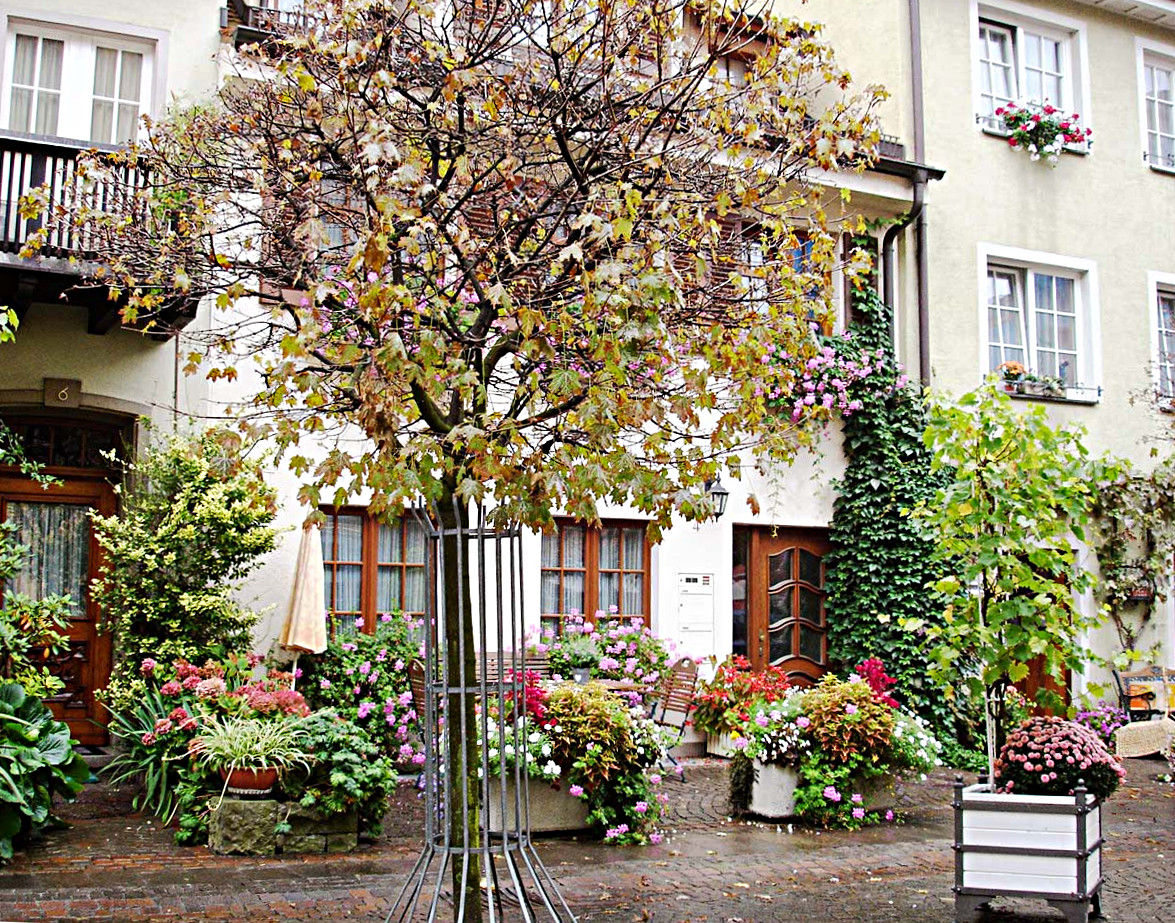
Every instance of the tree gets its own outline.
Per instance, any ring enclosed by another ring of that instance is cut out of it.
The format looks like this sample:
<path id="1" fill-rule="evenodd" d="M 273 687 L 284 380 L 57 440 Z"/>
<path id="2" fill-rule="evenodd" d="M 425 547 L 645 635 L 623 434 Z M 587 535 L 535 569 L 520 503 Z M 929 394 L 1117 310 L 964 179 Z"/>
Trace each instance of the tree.
<path id="1" fill-rule="evenodd" d="M 543 527 L 556 509 L 592 521 L 600 501 L 628 502 L 649 516 L 654 539 L 677 513 L 695 519 L 713 511 L 702 485 L 738 452 L 787 461 L 831 412 L 814 406 L 797 420 L 775 409 L 817 347 L 813 329 L 832 313 L 829 284 L 838 238 L 830 213 L 842 197 L 818 184 L 828 174 L 867 167 L 880 136 L 871 111 L 883 94 L 872 87 L 857 96 L 816 26 L 772 16 L 765 0 L 737 6 L 687 0 L 480 0 L 447 4 L 430 0 L 307 0 L 309 29 L 280 35 L 242 55 L 241 73 L 210 102 L 170 115 L 140 147 L 83 162 L 77 192 L 52 206 L 43 192 L 47 231 L 62 222 L 84 227 L 107 282 L 128 298 L 123 317 L 152 324 L 176 296 L 214 300 L 217 334 L 190 364 L 208 363 L 212 378 L 237 377 L 239 356 L 254 355 L 262 383 L 244 425 L 288 450 L 309 505 L 370 489 L 372 511 L 393 516 L 423 498 L 437 505 L 446 530 L 467 524 L 469 502 L 491 502 L 497 518 Z M 467 663 L 450 663 L 450 675 L 473 678 L 469 588 L 450 568 L 442 576 L 446 635 L 466 635 Z M 369 443 L 338 441 L 321 458 L 293 449 L 300 437 L 359 428 Z M 449 765 L 477 746 L 452 733 Z M 142 183 L 127 183 L 128 167 L 146 174 Z"/>
<path id="2" fill-rule="evenodd" d="M 1018 409 L 1004 392 L 990 383 L 952 403 L 939 399 L 931 404 L 925 442 L 934 454 L 933 469 L 944 473 L 951 480 L 913 514 L 934 546 L 944 577 L 935 584 L 946 610 L 940 625 L 916 618 L 904 622 L 909 630 L 922 631 L 933 646 L 931 676 L 945 683 L 951 693 L 960 689 L 984 702 L 990 779 L 996 750 L 1002 741 L 1006 689 L 1027 677 L 1032 663 L 1041 662 L 1047 675 L 1063 686 L 1067 669 L 1079 669 L 1091 656 L 1082 645 L 1083 634 L 1101 623 L 1103 612 L 1083 612 L 1078 598 L 1094 585 L 1093 575 L 1078 564 L 1076 545 L 1087 541 L 1100 486 L 1117 476 L 1115 463 L 1090 459 L 1078 428 L 1052 427 L 1042 406 Z M 1060 706 L 1058 695 L 1043 687 L 1036 694 L 1040 705 Z"/>

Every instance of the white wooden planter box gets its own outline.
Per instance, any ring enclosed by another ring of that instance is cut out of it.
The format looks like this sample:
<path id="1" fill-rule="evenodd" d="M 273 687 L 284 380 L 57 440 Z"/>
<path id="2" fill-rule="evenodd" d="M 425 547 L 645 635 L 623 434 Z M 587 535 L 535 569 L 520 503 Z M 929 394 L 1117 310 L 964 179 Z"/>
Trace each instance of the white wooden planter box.
<path id="1" fill-rule="evenodd" d="M 727 732 L 720 733 L 722 734 L 706 733 L 706 751 L 709 755 L 727 758 L 732 757 L 736 751 L 734 746 L 735 736 Z"/>
<path id="2" fill-rule="evenodd" d="M 1102 876 L 1101 861 L 1102 838 L 1100 801 L 1085 792 L 1078 796 L 1017 795 L 992 793 L 986 784 L 964 787 L 960 780 L 955 786 L 956 920 L 961 923 L 978 919 L 978 908 L 995 896 L 1041 898 L 1063 911 L 1070 923 L 1086 923 L 1092 902 L 1097 913 Z"/>
<path id="3" fill-rule="evenodd" d="M 783 767 L 767 764 L 754 760 L 755 778 L 752 788 L 749 809 L 751 813 L 765 818 L 778 819 L 795 816 L 795 792 L 799 782 L 798 770 L 792 767 Z"/>
<path id="4" fill-rule="evenodd" d="M 558 790 L 541 781 L 530 779 L 526 787 L 529 797 L 529 804 L 522 802 L 522 821 L 529 820 L 529 830 L 533 833 L 573 832 L 587 829 L 588 806 L 585 800 L 569 794 L 566 786 Z M 501 787 L 498 779 L 490 779 L 489 796 L 484 807 L 487 826 L 492 833 L 503 832 L 503 817 Z M 519 825 L 514 778 L 507 778 L 505 783 L 507 831 L 518 831 Z"/>

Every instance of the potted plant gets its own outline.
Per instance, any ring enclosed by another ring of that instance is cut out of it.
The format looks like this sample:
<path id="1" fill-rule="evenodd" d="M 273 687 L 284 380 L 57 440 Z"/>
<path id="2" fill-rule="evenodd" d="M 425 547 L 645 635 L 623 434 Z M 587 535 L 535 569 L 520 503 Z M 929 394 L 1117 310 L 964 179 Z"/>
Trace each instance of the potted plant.
<path id="1" fill-rule="evenodd" d="M 1008 134 L 1008 144 L 1013 149 L 1025 150 L 1033 161 L 1044 160 L 1054 167 L 1058 161 L 1060 153 L 1068 146 L 1087 144 L 1093 130 L 1081 126 L 1079 113 L 1067 115 L 1048 103 L 1041 104 L 1032 102 L 1022 104 L 1008 103 L 995 110 L 995 115 L 1002 118 L 1003 125 Z"/>
<path id="2" fill-rule="evenodd" d="M 210 715 L 201 721 L 201 733 L 191 741 L 189 752 L 199 764 L 211 771 L 219 772 L 225 783 L 225 791 L 237 795 L 260 796 L 271 792 L 280 774 L 291 767 L 310 768 L 307 755 L 299 739 L 302 718 L 269 718 Z"/>
<path id="3" fill-rule="evenodd" d="M 1015 814 L 1020 794 L 999 790 L 996 759 L 1007 732 L 1006 690 L 1038 668 L 1054 682 L 1041 684 L 1033 695 L 1037 706 L 1059 708 L 1065 705 L 1055 690 L 1064 686 L 1067 671 L 1083 664 L 1089 655 L 1081 639 L 1100 624 L 1103 613 L 1085 611 L 1077 601 L 1093 584 L 1093 576 L 1079 565 L 1073 539 L 1082 540 L 1091 521 L 1100 485 L 1116 475 L 1111 462 L 1090 460 L 1077 430 L 1050 427 L 1042 407 L 1016 411 L 1005 394 L 989 384 L 951 404 L 933 400 L 925 440 L 934 453 L 934 468 L 949 476 L 944 486 L 915 512 L 947 576 L 936 584 L 948 617 L 938 624 L 908 619 L 905 627 L 924 633 L 931 647 L 931 674 L 953 694 L 969 694 L 983 704 L 989 775 L 979 785 L 956 795 L 956 849 L 978 844 L 966 838 L 977 823 L 969 815 Z M 1028 894 L 1064 904 L 1072 918 L 1085 919 L 1099 883 L 1086 880 L 1087 890 L 1048 893 L 1026 887 L 1011 867 L 956 885 L 957 920 L 972 919 L 977 907 L 998 894 Z M 1041 856 L 1027 847 L 1020 832 L 993 824 L 984 835 L 983 849 L 1023 857 L 1025 869 Z M 1091 814 L 1085 792 L 1080 798 L 1075 794 L 1058 796 L 1086 818 Z M 1072 846 L 1079 851 L 1094 844 L 1095 836 Z"/>
<path id="4" fill-rule="evenodd" d="M 1101 846 L 1103 840 L 1100 807 L 1125 777 L 1125 771 L 1096 734 L 1087 727 L 1055 717 L 1035 717 L 1010 733 L 996 760 L 994 782 L 965 787 L 960 779 L 955 782 L 956 840 L 956 918 L 961 921 L 976 919 L 977 910 L 997 894 L 1042 898 L 1065 911 L 1069 919 L 1087 920 L 1091 901 L 1095 916 L 1100 916 Z"/>
<path id="5" fill-rule="evenodd" d="M 601 660 L 599 643 L 587 632 L 569 635 L 561 639 L 560 650 L 563 659 L 569 668 L 576 683 L 584 684 L 590 681 L 594 669 Z"/>
<path id="6" fill-rule="evenodd" d="M 694 699 L 695 708 L 691 718 L 693 725 L 707 736 L 707 752 L 717 756 L 730 757 L 737 751 L 736 742 L 742 738 L 753 707 L 757 704 L 769 704 L 781 700 L 790 687 L 786 674 L 780 667 L 770 667 L 762 671 L 752 671 L 750 662 L 743 656 L 732 655 L 718 667 L 713 679 L 702 684 Z"/>
<path id="7" fill-rule="evenodd" d="M 803 692 L 792 689 L 785 698 L 769 705 L 760 705 L 747 726 L 743 746 L 745 757 L 752 761 L 753 773 L 748 809 L 753 815 L 773 819 L 795 816 L 795 793 L 800 781 L 798 766 L 811 749 L 811 742 L 805 732 L 811 722 L 803 712 Z"/>

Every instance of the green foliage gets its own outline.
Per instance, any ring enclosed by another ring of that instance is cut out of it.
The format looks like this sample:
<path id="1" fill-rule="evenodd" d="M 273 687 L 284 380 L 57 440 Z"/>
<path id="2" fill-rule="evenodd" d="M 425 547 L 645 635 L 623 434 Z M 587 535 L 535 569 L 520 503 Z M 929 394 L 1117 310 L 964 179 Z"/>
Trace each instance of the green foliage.
<path id="1" fill-rule="evenodd" d="M 953 403 L 933 401 L 925 441 L 935 455 L 934 468 L 948 474 L 951 480 L 917 510 L 915 520 L 933 545 L 935 559 L 947 574 L 934 585 L 946 610 L 941 623 L 913 617 L 904 624 L 932 645 L 931 675 L 953 695 L 960 693 L 986 703 L 989 764 L 1003 732 L 1006 688 L 1028 676 L 1031 663 L 1039 660 L 1047 674 L 1062 686 L 1066 669 L 1078 669 L 1091 657 L 1079 639 L 1101 621 L 1102 613 L 1083 613 L 1076 599 L 1093 586 L 1093 576 L 1078 565 L 1073 541 L 1086 541 L 1100 485 L 1117 471 L 1113 463 L 1092 461 L 1081 441 L 1082 430 L 1051 426 L 1042 407 L 1018 409 L 1004 392 L 991 382 Z M 1037 692 L 1038 704 L 1061 707 L 1057 695 L 1044 687 Z"/>
<path id="2" fill-rule="evenodd" d="M 409 764 L 420 751 L 415 742 L 419 741 L 419 718 L 414 713 L 406 665 L 421 655 L 422 621 L 410 616 L 388 614 L 382 617 L 373 634 L 338 634 L 322 654 L 302 656 L 298 661 L 303 673 L 298 685 L 312 707 L 332 708 L 359 727 L 386 753 L 393 754 L 398 764 Z"/>
<path id="3" fill-rule="evenodd" d="M 843 443 L 848 465 L 839 483 L 830 530 L 831 549 L 826 558 L 829 657 L 837 668 L 845 669 L 868 658 L 880 657 L 898 684 L 900 698 L 933 724 L 942 737 L 954 736 L 955 715 L 929 680 L 925 640 L 900 628 L 903 618 L 933 619 L 933 595 L 928 586 L 943 573 L 928 540 L 909 519 L 905 512 L 931 497 L 942 480 L 931 471 L 931 456 L 923 441 L 926 411 L 919 387 L 907 384 L 893 355 L 891 312 L 871 285 L 853 289 L 851 335 L 837 339 L 835 348 L 851 356 L 866 351 L 883 356 L 869 377 L 850 383 L 849 394 L 861 406 L 842 420 Z"/>
<path id="4" fill-rule="evenodd" d="M 94 515 L 95 533 L 104 551 L 104 564 L 92 588 L 121 657 L 106 691 L 107 699 L 116 709 L 131 705 L 145 687 L 136 671 L 145 653 L 165 663 L 182 658 L 199 662 L 218 651 L 247 649 L 256 615 L 241 608 L 230 596 L 236 584 L 255 567 L 259 556 L 275 548 L 275 531 L 269 526 L 275 515 L 275 493 L 264 483 L 259 465 L 245 459 L 230 434 L 214 430 L 190 437 L 172 437 L 143 451 L 137 461 L 127 465 L 119 514 L 108 517 Z"/>
<path id="5" fill-rule="evenodd" d="M 581 788 L 589 806 L 589 824 L 607 839 L 621 844 L 646 842 L 659 816 L 664 797 L 654 793 L 660 777 L 648 771 L 657 765 L 663 752 L 656 727 L 639 708 L 630 709 L 615 695 L 599 685 L 590 683 L 586 685 L 563 684 L 551 690 L 545 702 L 544 729 L 552 744 L 552 759 L 563 768 L 563 783 Z"/>
<path id="6" fill-rule="evenodd" d="M 1100 527 L 1094 544 L 1101 577 L 1098 586 L 1099 600 L 1106 606 L 1124 655 L 1118 665 L 1125 666 L 1132 661 L 1153 659 L 1152 652 L 1138 650 L 1138 640 L 1153 618 L 1156 603 L 1164 601 L 1175 558 L 1175 458 L 1168 458 L 1148 473 L 1142 474 L 1124 464 L 1100 491 L 1096 509 Z"/>
<path id="7" fill-rule="evenodd" d="M 188 746 L 196 731 L 196 724 L 189 709 L 195 710 L 191 700 L 181 703 L 163 695 L 157 689 L 149 688 L 142 691 L 134 703 L 125 709 L 112 710 L 108 726 L 110 733 L 120 744 L 120 751 L 103 772 L 113 785 L 134 779 L 142 779 L 142 790 L 136 794 L 132 803 L 136 810 L 146 810 L 170 824 L 177 808 L 176 787 L 188 756 Z M 174 721 L 174 732 L 159 733 L 161 721 Z M 176 714 L 176 709 L 183 709 L 185 718 Z"/>
<path id="8" fill-rule="evenodd" d="M 812 722 L 808 730 L 814 745 L 835 762 L 846 764 L 881 764 L 889 761 L 891 739 L 895 725 L 895 709 L 876 701 L 869 687 L 865 683 L 842 681 L 829 673 L 804 696 L 804 712 Z"/>
<path id="9" fill-rule="evenodd" d="M 63 688 L 63 681 L 51 674 L 47 665 L 38 662 L 65 649 L 68 642 L 67 628 L 74 603 L 69 596 L 51 595 L 37 600 L 7 589 L 4 594 L 4 606 L 0 611 L 0 680 L 12 680 L 21 685 L 29 696 L 48 696 Z M 17 527 L 12 523 L 0 522 L 0 588 L 4 588 L 22 567 L 28 550 L 11 538 Z"/>
<path id="10" fill-rule="evenodd" d="M 276 718 L 227 716 L 213 714 L 203 716 L 200 720 L 199 734 L 192 739 L 189 749 L 197 764 L 215 772 L 230 773 L 239 769 L 276 769 L 283 773 L 295 767 L 308 768 L 309 764 L 304 744 L 300 738 L 301 718 L 289 717 Z"/>
<path id="11" fill-rule="evenodd" d="M 57 721 L 39 698 L 27 695 L 23 687 L 16 683 L 0 683 L 0 863 L 12 858 L 14 847 L 53 823 L 51 811 L 54 794 L 72 800 L 89 776 L 89 769 L 80 755 L 74 751 L 68 727 L 64 722 Z"/>
<path id="12" fill-rule="evenodd" d="M 743 751 L 736 751 L 731 758 L 729 766 L 729 808 L 733 815 L 743 815 L 749 811 L 752 795 L 752 790 L 755 779 L 755 767 L 753 759 Z"/>
<path id="13" fill-rule="evenodd" d="M 310 764 L 305 770 L 288 772 L 281 780 L 282 791 L 289 797 L 327 814 L 345 813 L 353 808 L 359 809 L 360 829 L 378 836 L 391 794 L 395 791 L 397 777 L 393 762 L 367 732 L 328 708 L 315 713 L 299 723 L 297 742 L 306 752 Z"/>

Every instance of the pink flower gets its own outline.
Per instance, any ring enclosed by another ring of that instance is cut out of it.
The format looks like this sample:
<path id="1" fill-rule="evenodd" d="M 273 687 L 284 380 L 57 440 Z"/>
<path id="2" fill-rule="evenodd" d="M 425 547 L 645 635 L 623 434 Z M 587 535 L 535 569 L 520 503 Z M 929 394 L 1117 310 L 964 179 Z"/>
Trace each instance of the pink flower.
<path id="1" fill-rule="evenodd" d="M 639 801 L 634 805 L 634 810 L 639 814 L 643 814 L 647 812 L 649 807 L 648 803 L 644 801 Z"/>
<path id="2" fill-rule="evenodd" d="M 182 687 L 187 690 L 193 690 L 203 682 L 198 672 L 187 676 L 182 683 Z"/>
<path id="3" fill-rule="evenodd" d="M 862 820 L 865 816 L 865 809 L 862 807 L 857 807 L 852 810 L 852 817 L 857 820 Z"/>
<path id="4" fill-rule="evenodd" d="M 171 720 L 167 718 L 161 718 L 155 721 L 154 730 L 155 734 L 158 735 L 165 734 L 172 730 L 173 724 Z"/>
<path id="5" fill-rule="evenodd" d="M 148 677 L 152 675 L 158 663 L 153 658 L 146 658 L 141 661 L 140 670 L 141 674 Z"/>
<path id="6" fill-rule="evenodd" d="M 862 795 L 858 793 L 854 793 L 851 797 L 851 802 L 858 805 L 863 803 L 863 799 Z"/>
<path id="7" fill-rule="evenodd" d="M 795 723 L 798 727 L 803 728 L 809 727 L 811 723 L 809 717 L 802 715 L 796 719 Z"/>
<path id="8" fill-rule="evenodd" d="M 156 734 L 149 732 L 145 732 L 141 738 L 141 743 L 146 746 L 150 746 L 156 743 Z"/>
<path id="9" fill-rule="evenodd" d="M 649 835 L 650 843 L 654 845 L 659 845 L 662 841 L 662 835 L 658 833 L 653 833 Z"/>
<path id="10" fill-rule="evenodd" d="M 360 720 L 367 718 L 375 707 L 371 702 L 363 702 L 358 706 L 357 715 Z"/>
<path id="11" fill-rule="evenodd" d="M 842 799 L 842 796 L 834 786 L 830 785 L 823 790 L 823 796 L 827 799 L 835 803 L 839 803 Z"/>
<path id="12" fill-rule="evenodd" d="M 892 822 L 895 816 L 893 810 L 887 810 L 885 814 L 885 820 L 888 822 Z"/>
<path id="13" fill-rule="evenodd" d="M 320 688 L 324 690 L 331 688 L 331 683 L 329 679 L 320 679 Z"/>
<path id="14" fill-rule="evenodd" d="M 850 715 L 854 714 L 858 712 L 858 706 L 852 703 L 848 703 L 845 707 L 845 713 Z"/>
<path id="15" fill-rule="evenodd" d="M 171 680 L 163 685 L 160 690 L 161 694 L 167 696 L 172 696 L 179 695 L 182 691 L 182 686 L 177 680 Z"/>
<path id="16" fill-rule="evenodd" d="M 582 797 L 584 793 L 583 787 L 577 784 L 572 784 L 569 789 L 569 794 L 574 797 Z"/>
<path id="17" fill-rule="evenodd" d="M 648 777 L 649 782 L 653 785 L 657 785 L 661 783 L 662 777 L 658 774 L 653 774 Z"/>

